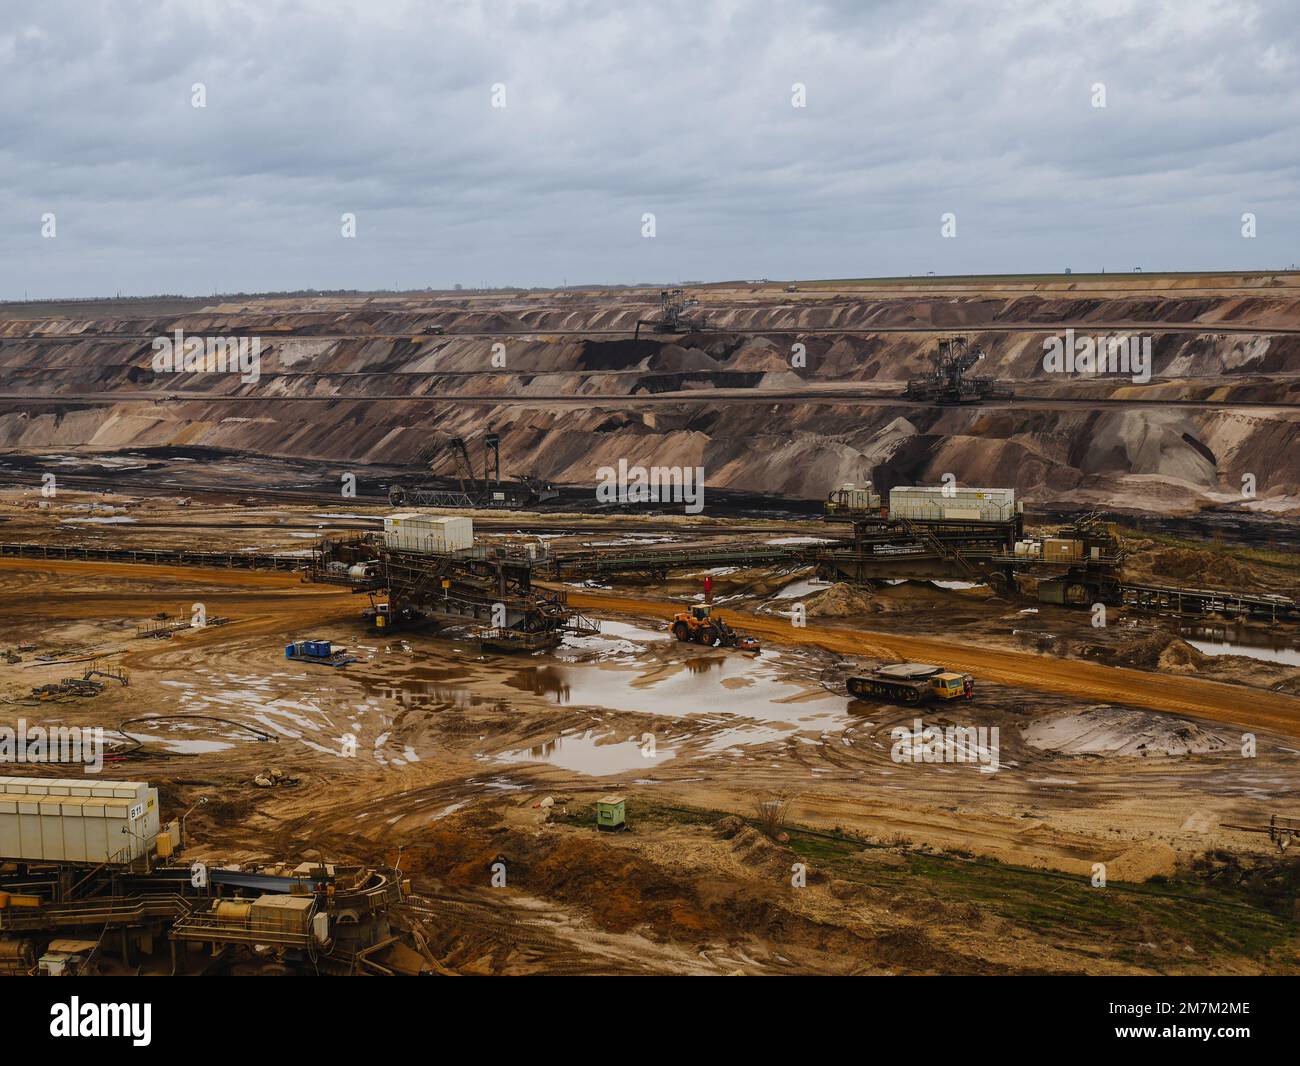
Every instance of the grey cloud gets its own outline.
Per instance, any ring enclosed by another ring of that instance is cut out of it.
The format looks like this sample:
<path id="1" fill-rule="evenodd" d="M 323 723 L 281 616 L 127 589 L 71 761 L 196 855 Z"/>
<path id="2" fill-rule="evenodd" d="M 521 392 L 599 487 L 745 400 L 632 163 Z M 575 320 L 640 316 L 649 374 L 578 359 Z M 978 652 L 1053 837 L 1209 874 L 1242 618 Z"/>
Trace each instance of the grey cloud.
<path id="1" fill-rule="evenodd" d="M 299 5 L 295 3 L 92 4 L 49 0 L 12 9 L 0 37 L 0 168 L 0 297 L 345 287 L 723 278 L 1061 270 L 1251 268 L 1289 265 L 1300 229 L 1300 84 L 1296 21 L 1286 3 L 836 3 L 714 2 Z M 1240 238 L 1241 212 L 1259 214 L 1259 238 Z M 958 239 L 939 238 L 940 214 L 958 213 Z M 58 239 L 39 238 L 42 212 L 58 214 Z M 357 240 L 339 237 L 339 215 L 358 215 Z M 638 236 L 643 211 L 657 214 L 658 238 Z M 489 108 L 492 83 L 507 85 L 508 108 Z M 790 107 L 791 83 L 807 84 L 808 108 Z M 190 85 L 206 83 L 208 108 L 190 107 Z M 1106 83 L 1107 109 L 1089 106 L 1092 83 Z"/>

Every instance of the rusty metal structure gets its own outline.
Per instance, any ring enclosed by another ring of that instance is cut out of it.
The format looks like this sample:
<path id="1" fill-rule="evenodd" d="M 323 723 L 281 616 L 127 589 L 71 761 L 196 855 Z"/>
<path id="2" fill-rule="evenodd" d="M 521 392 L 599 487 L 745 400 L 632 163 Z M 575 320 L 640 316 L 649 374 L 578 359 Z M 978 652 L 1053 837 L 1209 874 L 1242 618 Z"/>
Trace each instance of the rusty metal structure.
<path id="1" fill-rule="evenodd" d="M 18 862 L 0 868 L 0 892 L 6 899 L 0 910 L 0 971 L 36 973 L 36 961 L 70 943 L 85 946 L 68 952 L 83 971 L 98 963 L 131 973 L 163 945 L 169 946 L 171 974 L 212 972 L 258 948 L 271 951 L 280 964 L 300 972 L 344 975 L 361 972 L 383 973 L 367 964 L 398 941 L 387 919 L 390 908 L 402 900 L 399 872 L 387 868 L 317 864 L 257 869 L 204 869 L 200 878 L 193 864 L 138 862 L 131 865 Z M 277 896 L 298 902 L 289 920 L 278 918 Z"/>
<path id="2" fill-rule="evenodd" d="M 537 544 L 499 545 L 441 553 L 400 551 L 388 548 L 378 534 L 364 534 L 348 541 L 323 541 L 314 555 L 308 577 L 314 581 L 345 586 L 369 597 L 370 605 L 362 614 L 378 628 L 388 629 L 419 624 L 464 628 L 485 648 L 496 650 L 534 650 L 557 646 L 566 634 L 587 635 L 598 632 L 599 627 L 568 606 L 566 591 L 534 588 L 534 573 L 547 564 L 545 547 Z"/>
<path id="3" fill-rule="evenodd" d="M 1122 602 L 1120 574 L 1124 556 L 1113 526 L 1094 513 L 1083 515 L 1042 540 L 1025 539 L 1023 515 L 1017 512 L 1003 522 L 927 520 L 891 515 L 887 507 L 846 510 L 840 498 L 833 493 L 827 508 L 829 521 L 852 522 L 852 542 L 828 545 L 810 552 L 811 559 L 823 579 L 859 582 L 890 579 L 955 580 L 986 584 L 1000 594 L 1015 592 L 1022 576 L 1036 579 L 1039 601 L 1076 605 Z M 1042 550 L 1043 545 L 1060 546 L 1056 552 Z"/>
<path id="4" fill-rule="evenodd" d="M 1015 594 L 1027 578 L 1039 602 L 1082 607 L 1100 603 L 1184 617 L 1211 617 L 1279 623 L 1300 621 L 1300 600 L 1285 595 L 1157 585 L 1123 578 L 1124 553 L 1115 526 L 1096 511 L 1075 516 L 1046 537 L 1025 537 L 1023 514 L 1006 489 L 958 490 L 950 508 L 892 507 L 894 493 L 915 493 L 924 487 L 894 487 L 887 498 L 870 483 L 842 486 L 828 494 L 824 517 L 828 536 L 813 544 L 733 537 L 656 547 L 628 545 L 553 550 L 541 541 L 479 546 L 440 554 L 390 549 L 380 533 L 322 540 L 309 559 L 288 555 L 0 543 L 0 556 L 306 571 L 310 580 L 345 586 L 371 600 L 363 615 L 378 628 L 424 623 L 468 630 L 486 649 L 533 650 L 557 646 L 567 634 L 594 633 L 598 628 L 570 607 L 565 590 L 537 586 L 538 579 L 562 582 L 633 573 L 660 580 L 672 572 L 720 566 L 815 568 L 822 579 L 860 583 L 898 579 L 966 581 L 985 584 L 1000 594 Z M 966 496 L 982 494 L 1006 503 L 968 510 Z"/>
<path id="5" fill-rule="evenodd" d="M 1249 833 L 1266 834 L 1271 842 L 1277 846 L 1280 851 L 1284 851 L 1300 838 L 1300 819 L 1272 814 L 1267 824 L 1244 824 L 1220 823 L 1220 827 Z"/>
<path id="6" fill-rule="evenodd" d="M 401 871 L 385 866 L 338 865 L 327 862 L 282 863 L 255 868 L 176 860 L 184 842 L 179 821 L 164 823 L 133 810 L 113 816 L 134 828 L 121 851 L 86 850 L 73 859 L 65 843 L 91 839 L 90 830 L 61 822 L 104 821 L 103 807 L 125 807 L 131 800 L 95 799 L 89 790 L 144 789 L 153 804 L 157 792 L 144 783 L 62 781 L 31 778 L 42 791 L 5 797 L 17 810 L 10 819 L 35 818 L 43 825 L 0 834 L 0 973 L 64 975 L 109 971 L 134 974 L 147 965 L 155 972 L 212 973 L 236 964 L 277 965 L 284 972 L 335 974 L 410 972 L 411 954 L 390 925 L 390 913 L 403 899 Z M 116 834 L 105 830 L 101 841 L 116 847 Z M 7 778 L 8 783 L 27 784 L 27 779 Z M 62 794 L 80 790 L 80 799 Z M 25 805 L 40 813 L 24 814 Z"/>

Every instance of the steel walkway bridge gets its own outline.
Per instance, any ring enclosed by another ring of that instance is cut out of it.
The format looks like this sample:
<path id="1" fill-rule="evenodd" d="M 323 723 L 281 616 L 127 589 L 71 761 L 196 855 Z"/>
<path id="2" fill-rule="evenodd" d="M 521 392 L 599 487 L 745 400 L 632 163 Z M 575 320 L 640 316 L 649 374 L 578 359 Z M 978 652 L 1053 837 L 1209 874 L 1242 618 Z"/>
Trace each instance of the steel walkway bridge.
<path id="1" fill-rule="evenodd" d="M 614 550 L 552 553 L 544 563 L 556 579 L 592 577 L 616 573 L 646 573 L 660 575 L 675 570 L 729 566 L 755 567 L 802 563 L 806 554 L 806 546 L 766 546 L 761 547 L 709 546 L 654 550 Z"/>

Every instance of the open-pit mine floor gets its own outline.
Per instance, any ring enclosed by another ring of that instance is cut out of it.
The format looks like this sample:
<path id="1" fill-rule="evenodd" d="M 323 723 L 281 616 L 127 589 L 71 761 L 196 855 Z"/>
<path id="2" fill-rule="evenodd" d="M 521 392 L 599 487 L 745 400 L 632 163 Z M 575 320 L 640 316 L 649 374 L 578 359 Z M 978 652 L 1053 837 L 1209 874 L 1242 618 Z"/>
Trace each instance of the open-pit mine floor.
<path id="1" fill-rule="evenodd" d="M 700 575 L 681 575 L 659 587 L 569 588 L 572 602 L 601 622 L 601 632 L 531 656 L 484 655 L 465 633 L 417 629 L 381 635 L 360 620 L 365 597 L 286 573 L 19 559 L 0 560 L 0 649 L 28 648 L 0 666 L 4 718 L 114 729 L 126 720 L 135 750 L 108 764 L 112 776 L 155 781 L 173 814 L 209 798 L 189 815 L 190 856 L 215 862 L 318 858 L 396 864 L 412 877 L 416 896 L 404 912 L 445 967 L 463 973 L 1100 972 L 1282 972 L 1296 969 L 1295 870 L 1262 838 L 1227 828 L 1294 811 L 1300 788 L 1300 667 L 1236 657 L 1169 656 L 1186 645 L 1157 619 L 1119 618 L 1114 648 L 1097 652 L 1087 614 L 998 599 L 982 589 L 904 582 L 860 592 L 856 606 L 805 574 L 762 570 L 714 573 L 718 607 L 764 642 L 759 655 L 675 642 L 665 626 L 672 609 L 699 597 Z M 302 550 L 352 511 L 283 506 L 245 524 L 227 507 L 199 499 L 183 508 L 155 500 L 154 524 L 99 526 L 95 538 L 146 546 L 213 522 L 230 550 Z M 975 674 L 977 699 L 956 708 L 906 708 L 847 698 L 847 674 L 891 658 L 921 658 Z M 894 729 L 912 730 L 916 720 L 998 729 L 996 758 L 954 764 L 897 762 Z M 29 691 L 95 663 L 124 668 L 129 679 L 91 698 L 35 701 Z M 285 642 L 310 636 L 344 645 L 359 661 L 339 670 L 285 660 Z M 627 798 L 628 832 L 597 832 L 593 804 L 610 792 Z M 9 509 L 12 536 L 53 535 L 62 514 Z M 137 636 L 138 625 L 191 618 L 196 605 L 225 624 L 179 629 L 166 639 Z M 637 536 L 572 517 L 557 538 L 584 543 Z M 782 614 L 796 597 L 811 605 L 803 628 Z M 758 808 L 775 800 L 783 814 L 769 836 Z M 1254 734 L 1254 757 L 1243 756 L 1243 734 Z"/>

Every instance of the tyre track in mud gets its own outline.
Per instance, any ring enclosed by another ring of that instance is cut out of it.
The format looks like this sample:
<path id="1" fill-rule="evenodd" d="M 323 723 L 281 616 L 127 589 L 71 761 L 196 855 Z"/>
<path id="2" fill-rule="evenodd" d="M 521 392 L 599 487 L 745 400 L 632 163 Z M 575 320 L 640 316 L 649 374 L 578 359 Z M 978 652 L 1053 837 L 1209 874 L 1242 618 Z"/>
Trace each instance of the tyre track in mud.
<path id="1" fill-rule="evenodd" d="M 836 776 L 793 782 L 787 768 L 748 764 L 737 778 L 736 764 L 723 758 L 684 764 L 664 773 L 660 789 L 708 806 L 745 810 L 756 789 L 783 790 L 800 783 L 799 818 L 834 825 L 846 820 L 912 836 L 973 844 L 983 853 L 1013 854 L 1027 862 L 1078 861 L 1090 833 L 1074 828 L 1057 840 L 1040 840 L 1008 811 L 1028 805 L 1069 806 L 1077 797 L 1131 799 L 1131 789 L 1118 784 L 1132 772 L 1082 776 L 1079 789 L 1045 788 L 1024 779 L 1024 773 L 1056 768 L 1056 775 L 1076 776 L 1068 761 L 1017 752 L 1018 774 L 969 778 L 959 775 L 873 780 L 885 792 L 863 797 L 862 776 L 884 766 L 889 752 L 871 742 L 904 712 L 872 712 L 870 729 L 858 733 L 851 748 L 788 743 L 782 749 L 804 770 L 824 766 Z M 213 571 L 209 569 L 44 560 L 35 567 L 46 586 L 51 575 L 74 576 L 78 588 L 45 589 L 61 611 L 91 621 L 118 614 L 142 619 L 174 599 L 207 598 L 209 611 L 243 618 L 223 627 L 187 631 L 169 641 L 133 641 L 125 656 L 130 667 L 176 669 L 218 646 L 227 659 L 255 649 L 257 638 L 341 620 L 354 620 L 360 604 L 347 590 L 321 589 L 286 573 Z M 1198 707 L 1230 697 L 1233 705 L 1200 711 L 1208 719 L 1261 721 L 1254 706 L 1271 693 L 1191 679 L 1179 679 L 1030 654 L 953 645 L 939 639 L 815 626 L 794 630 L 785 620 L 746 614 L 740 624 L 774 643 L 820 647 L 843 655 L 939 659 L 953 667 L 969 668 L 984 681 L 1143 706 L 1127 679 L 1134 677 L 1152 690 L 1155 710 L 1194 715 L 1192 703 L 1174 696 L 1182 689 L 1199 694 Z M 226 827 L 227 838 L 277 854 L 299 853 L 305 846 L 338 845 L 347 850 L 377 850 L 429 824 L 429 815 L 474 791 L 466 777 L 484 773 L 481 765 L 454 779 L 428 783 L 416 769 L 377 785 L 372 779 L 319 770 L 307 788 L 277 795 L 249 824 Z M 31 622 L 35 598 L 22 578 L 31 577 L 32 560 L 4 559 L 0 568 L 12 593 L 0 607 L 0 620 Z M 573 605 L 662 620 L 674 609 L 664 604 L 570 590 Z M 593 779 L 540 764 L 509 771 L 524 788 L 590 790 Z M 1147 802 L 1175 795 L 1181 782 L 1143 773 Z M 944 806 L 992 802 L 998 807 L 975 821 Z M 264 760 L 261 752 L 237 756 L 240 777 Z M 152 684 L 131 687 L 131 702 L 150 697 Z M 711 780 L 698 790 L 688 779 L 703 769 Z M 328 811 L 330 830 L 321 835 L 321 811 Z M 993 697 L 988 705 L 1006 713 L 1005 701 Z M 227 772 L 227 757 L 207 757 Z M 214 606 L 221 594 L 237 602 Z"/>
<path id="2" fill-rule="evenodd" d="M 1185 676 L 1166 675 L 960 643 L 955 640 L 814 625 L 796 629 L 783 620 L 732 610 L 743 621 L 740 627 L 780 644 L 814 646 L 856 657 L 932 661 L 991 682 L 1100 702 L 1119 704 L 1272 731 L 1300 740 L 1300 700 L 1288 695 Z M 223 613 L 248 612 L 238 631 L 244 634 L 300 629 L 305 623 L 344 616 L 354 601 L 349 592 L 305 585 L 299 575 L 173 567 L 46 560 L 2 559 L 0 572 L 42 572 L 144 581 L 193 575 L 201 586 L 218 588 L 210 597 Z M 77 617 L 102 618 L 107 608 L 148 618 L 162 598 L 156 593 L 97 590 L 82 597 L 70 594 L 56 595 L 44 607 L 58 603 Z M 570 605 L 583 610 L 603 610 L 662 621 L 675 614 L 678 604 L 604 595 L 567 588 Z M 15 612 L 31 614 L 29 603 L 13 604 Z M 152 656 L 132 650 L 132 656 L 144 661 Z"/>
<path id="3" fill-rule="evenodd" d="M 230 623 L 182 630 L 167 640 L 134 639 L 131 628 L 113 636 L 112 645 L 88 650 L 86 654 L 110 655 L 129 669 L 175 669 L 180 659 L 197 657 L 212 645 L 238 645 L 255 638 L 305 632 L 310 627 L 355 620 L 359 605 L 348 589 L 304 583 L 298 572 L 244 571 L 45 559 L 0 558 L 0 579 L 12 594 L 0 598 L 0 623 L 29 625 L 36 618 L 45 626 L 54 621 L 104 624 L 116 618 L 127 626 L 145 623 L 162 609 L 182 618 L 189 616 L 194 602 L 202 602 L 209 617 L 227 616 Z M 70 587 L 56 579 L 74 577 L 79 587 Z"/>

